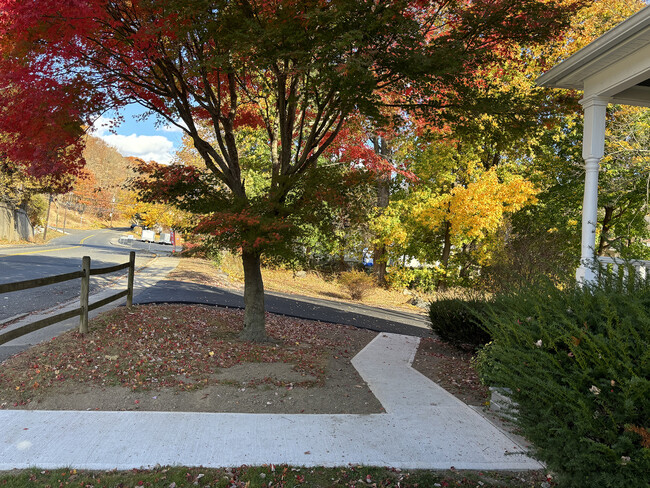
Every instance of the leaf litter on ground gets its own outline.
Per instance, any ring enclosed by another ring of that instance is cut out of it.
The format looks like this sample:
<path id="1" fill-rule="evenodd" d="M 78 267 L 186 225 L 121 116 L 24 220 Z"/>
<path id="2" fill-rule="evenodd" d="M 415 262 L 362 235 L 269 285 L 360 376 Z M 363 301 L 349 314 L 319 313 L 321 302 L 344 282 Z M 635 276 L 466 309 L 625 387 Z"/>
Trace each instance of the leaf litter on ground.
<path id="1" fill-rule="evenodd" d="M 192 305 L 148 305 L 113 310 L 93 319 L 89 333 L 84 335 L 71 331 L 23 352 L 5 362 L 0 373 L 0 393 L 4 408 L 9 401 L 19 406 L 28 403 L 39 391 L 72 381 L 90 385 L 128 387 L 135 391 L 155 388 L 196 389 L 219 382 L 215 376 L 220 370 L 244 363 L 288 363 L 308 379 L 302 383 L 293 382 L 290 386 L 307 386 L 324 381 L 328 355 L 351 356 L 345 345 L 354 328 L 266 314 L 267 332 L 274 342 L 254 343 L 239 340 L 238 335 L 243 325 L 243 314 L 241 310 Z M 268 378 L 260 381 L 272 382 L 278 386 L 289 386 L 276 379 Z"/>

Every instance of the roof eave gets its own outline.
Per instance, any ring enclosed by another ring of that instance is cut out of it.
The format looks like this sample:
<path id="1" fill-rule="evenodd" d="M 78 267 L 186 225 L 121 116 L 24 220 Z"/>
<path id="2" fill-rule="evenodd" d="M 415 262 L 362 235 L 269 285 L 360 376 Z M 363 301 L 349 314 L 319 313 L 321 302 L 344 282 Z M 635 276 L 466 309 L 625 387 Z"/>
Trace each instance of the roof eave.
<path id="1" fill-rule="evenodd" d="M 647 6 L 566 59 L 538 77 L 535 82 L 540 86 L 555 88 L 560 88 L 581 90 L 584 88 L 583 83 L 570 82 L 566 79 L 571 74 L 597 59 L 607 54 L 610 50 L 626 41 L 645 28 L 650 27 L 650 6 Z"/>

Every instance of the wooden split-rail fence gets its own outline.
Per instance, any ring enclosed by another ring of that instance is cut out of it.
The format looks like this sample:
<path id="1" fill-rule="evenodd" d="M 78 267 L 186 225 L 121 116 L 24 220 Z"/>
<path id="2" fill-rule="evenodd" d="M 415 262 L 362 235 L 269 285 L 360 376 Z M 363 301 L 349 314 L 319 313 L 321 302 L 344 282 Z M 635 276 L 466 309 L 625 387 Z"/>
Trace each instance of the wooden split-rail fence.
<path id="1" fill-rule="evenodd" d="M 0 335 L 0 345 L 27 334 L 76 316 L 80 316 L 79 331 L 83 333 L 88 333 L 88 316 L 89 312 L 121 298 L 126 297 L 128 307 L 132 306 L 135 265 L 135 252 L 131 250 L 128 263 L 95 269 L 91 268 L 91 258 L 85 255 L 82 259 L 82 270 L 43 278 L 4 284 L 0 284 L 0 294 L 8 293 L 50 285 L 81 278 L 80 308 L 57 314 L 16 328 Z M 93 303 L 89 304 L 90 276 L 112 273 L 128 269 L 127 289 Z"/>

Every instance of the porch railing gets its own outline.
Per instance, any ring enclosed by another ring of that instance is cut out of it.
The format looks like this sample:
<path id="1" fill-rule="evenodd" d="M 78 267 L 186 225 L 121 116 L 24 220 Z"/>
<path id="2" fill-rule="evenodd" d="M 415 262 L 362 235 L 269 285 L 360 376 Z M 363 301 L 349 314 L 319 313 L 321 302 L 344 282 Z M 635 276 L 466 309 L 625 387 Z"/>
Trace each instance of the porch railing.
<path id="1" fill-rule="evenodd" d="M 618 258 L 599 256 L 597 260 L 599 267 L 599 275 L 601 271 L 606 271 L 610 273 L 614 276 L 621 276 L 626 279 L 632 273 L 637 277 L 643 280 L 650 277 L 650 261 L 646 260 L 629 260 Z"/>

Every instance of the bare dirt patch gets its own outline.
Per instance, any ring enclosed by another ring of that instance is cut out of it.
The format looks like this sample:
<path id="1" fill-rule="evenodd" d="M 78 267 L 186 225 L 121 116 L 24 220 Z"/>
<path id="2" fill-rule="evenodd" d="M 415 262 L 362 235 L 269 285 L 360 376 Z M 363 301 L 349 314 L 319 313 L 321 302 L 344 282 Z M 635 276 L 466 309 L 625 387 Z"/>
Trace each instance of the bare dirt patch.
<path id="1" fill-rule="evenodd" d="M 417 370 L 467 404 L 474 406 L 484 406 L 489 399 L 488 388 L 481 383 L 477 373 L 471 363 L 472 353 L 457 348 L 438 339 L 423 338 L 413 362 L 413 368 Z"/>
<path id="2" fill-rule="evenodd" d="M 208 412 L 310 414 L 363 414 L 384 412 L 383 408 L 348 361 L 350 360 L 331 360 L 328 366 L 329 373 L 322 384 L 311 386 L 278 386 L 275 381 L 285 381 L 296 376 L 294 370 L 285 376 L 288 365 L 283 363 L 245 364 L 223 370 L 224 374 L 230 376 L 241 374 L 239 378 L 228 383 L 211 384 L 197 389 L 182 390 L 173 388 L 138 390 L 116 386 L 100 387 L 74 383 L 38 396 L 26 405 L 13 407 L 40 410 L 108 410 L 179 411 Z M 249 366 L 253 366 L 256 374 L 250 375 Z M 254 383 L 270 379 L 274 382 Z"/>
<path id="3" fill-rule="evenodd" d="M 194 411 L 269 413 L 374 413 L 383 411 L 382 407 L 349 361 L 374 337 L 375 332 L 272 315 L 267 315 L 267 330 L 276 342 L 272 344 L 256 344 L 240 341 L 236 338 L 243 319 L 242 311 L 200 306 L 152 305 L 112 311 L 93 320 L 90 334 L 83 336 L 71 331 L 4 361 L 0 375 L 0 404 L 2 408 L 43 409 Z"/>

